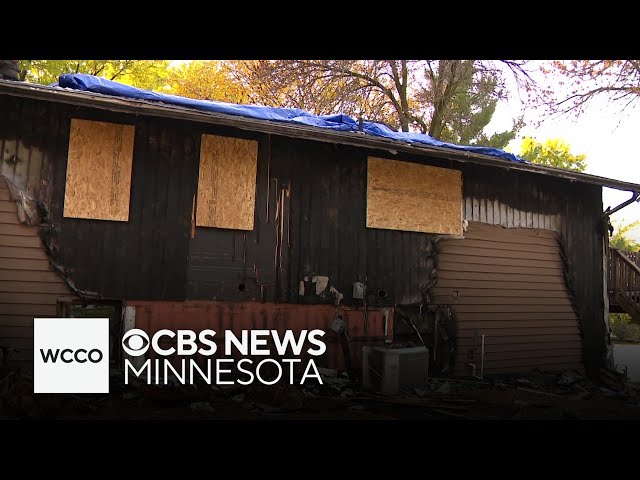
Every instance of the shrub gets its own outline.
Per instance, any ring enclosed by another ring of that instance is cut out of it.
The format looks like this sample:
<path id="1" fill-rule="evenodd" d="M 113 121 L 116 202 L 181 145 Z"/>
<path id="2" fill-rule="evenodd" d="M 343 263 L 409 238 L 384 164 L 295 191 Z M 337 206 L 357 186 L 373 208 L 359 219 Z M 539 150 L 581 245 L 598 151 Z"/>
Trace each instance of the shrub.
<path id="1" fill-rule="evenodd" d="M 632 322 L 630 315 L 626 314 L 610 314 L 610 323 L 612 336 L 617 339 L 624 340 L 640 340 L 640 326 Z"/>

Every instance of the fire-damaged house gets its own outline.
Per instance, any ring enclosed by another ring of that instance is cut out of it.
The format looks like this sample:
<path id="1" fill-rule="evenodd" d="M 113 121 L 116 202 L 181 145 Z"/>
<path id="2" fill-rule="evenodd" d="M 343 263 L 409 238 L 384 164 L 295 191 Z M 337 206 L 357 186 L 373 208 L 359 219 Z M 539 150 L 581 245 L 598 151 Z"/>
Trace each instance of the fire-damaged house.
<path id="1" fill-rule="evenodd" d="M 608 364 L 607 232 L 609 212 L 603 212 L 602 186 L 628 191 L 636 199 L 640 185 L 530 164 L 500 150 L 444 144 L 425 135 L 394 132 L 381 125 L 338 115 L 318 118 L 300 110 L 224 104 L 156 94 L 85 75 L 62 75 L 58 86 L 50 87 L 0 80 L 0 344 L 11 351 L 11 361 L 28 368 L 33 356 L 33 317 L 110 315 L 116 347 L 123 330 L 139 328 L 151 333 L 161 329 L 325 329 L 328 350 L 317 364 L 332 368 L 358 368 L 364 345 L 399 343 L 428 346 L 432 371 L 470 376 L 481 368 L 487 374 L 571 368 L 590 371 Z"/>

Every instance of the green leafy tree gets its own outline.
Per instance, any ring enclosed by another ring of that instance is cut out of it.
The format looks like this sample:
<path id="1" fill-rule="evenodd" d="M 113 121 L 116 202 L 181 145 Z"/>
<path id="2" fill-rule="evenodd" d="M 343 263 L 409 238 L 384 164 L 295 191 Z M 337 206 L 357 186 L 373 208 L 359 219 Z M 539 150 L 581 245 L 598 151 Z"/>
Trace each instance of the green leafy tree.
<path id="1" fill-rule="evenodd" d="M 488 137 L 482 132 L 494 113 L 497 102 L 506 98 L 504 64 L 516 72 L 521 66 L 515 62 L 488 62 L 461 60 L 424 60 L 420 61 L 398 60 L 261 60 L 228 62 L 235 79 L 248 90 L 251 102 L 277 106 L 301 108 L 317 114 L 343 113 L 385 123 L 395 130 L 424 132 L 436 138 L 457 143 L 487 145 L 502 148 L 514 137 L 523 124 L 521 120 L 516 120 L 511 130 Z"/>
<path id="2" fill-rule="evenodd" d="M 586 169 L 586 154 L 572 154 L 570 150 L 570 145 L 560 139 L 550 139 L 543 143 L 537 141 L 531 137 L 526 137 L 522 140 L 521 149 L 519 156 L 533 163 L 553 167 L 560 168 L 582 172 Z"/>
<path id="3" fill-rule="evenodd" d="M 61 74 L 72 73 L 84 73 L 102 77 L 144 89 L 160 89 L 164 87 L 169 73 L 169 60 L 20 60 L 20 80 L 47 85 L 56 82 Z"/>
<path id="4" fill-rule="evenodd" d="M 614 229 L 613 234 L 609 240 L 610 247 L 623 251 L 632 252 L 640 251 L 640 244 L 629 235 L 632 231 L 640 229 L 640 220 L 631 223 L 627 223 L 623 220 L 618 221 L 612 221 L 612 225 Z"/>
<path id="5" fill-rule="evenodd" d="M 524 125 L 523 118 L 515 119 L 511 130 L 496 133 L 489 137 L 484 133 L 484 129 L 491 120 L 499 101 L 507 98 L 501 71 L 495 68 L 488 68 L 480 61 L 439 61 L 437 74 L 431 67 L 431 62 L 427 62 L 427 77 L 430 85 L 417 96 L 426 105 L 432 103 L 439 106 L 439 109 L 434 108 L 428 132 L 432 137 L 464 145 L 477 145 L 504 148 Z"/>

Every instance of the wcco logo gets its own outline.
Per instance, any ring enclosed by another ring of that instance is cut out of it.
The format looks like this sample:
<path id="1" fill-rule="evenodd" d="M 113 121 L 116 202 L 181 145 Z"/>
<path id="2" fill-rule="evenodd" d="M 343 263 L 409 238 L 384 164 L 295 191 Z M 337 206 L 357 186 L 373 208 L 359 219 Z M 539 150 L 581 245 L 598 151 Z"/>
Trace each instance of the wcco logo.
<path id="1" fill-rule="evenodd" d="M 34 393 L 109 393 L 109 388 L 109 320 L 105 318 L 35 318 L 34 323 Z"/>
<path id="2" fill-rule="evenodd" d="M 98 363 L 103 359 L 103 355 L 101 351 L 97 349 L 93 349 L 88 351 L 85 349 L 71 350 L 73 349 L 67 349 L 59 350 L 61 349 L 52 350 L 50 349 L 45 352 L 42 348 L 40 352 L 45 363 L 54 363 L 59 360 L 65 363 L 70 363 L 74 362 L 83 363 L 89 361 L 93 363 Z"/>

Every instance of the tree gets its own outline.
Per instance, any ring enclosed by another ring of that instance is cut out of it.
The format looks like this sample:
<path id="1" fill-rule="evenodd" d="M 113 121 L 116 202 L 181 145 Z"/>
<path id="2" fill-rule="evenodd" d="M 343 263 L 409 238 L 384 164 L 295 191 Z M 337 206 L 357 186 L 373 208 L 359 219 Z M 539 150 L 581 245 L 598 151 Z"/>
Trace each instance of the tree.
<path id="1" fill-rule="evenodd" d="M 233 78 L 227 64 L 220 61 L 193 61 L 172 70 L 168 77 L 168 86 L 167 91 L 174 94 L 191 98 L 222 101 L 234 103 L 247 103 L 249 99 L 249 91 Z"/>
<path id="2" fill-rule="evenodd" d="M 163 86 L 169 74 L 168 68 L 169 60 L 20 60 L 20 80 L 47 85 L 57 82 L 59 75 L 69 73 L 84 73 L 102 77 L 144 89 L 157 89 Z"/>
<path id="3" fill-rule="evenodd" d="M 317 114 L 343 113 L 384 123 L 395 129 L 404 131 L 417 130 L 443 140 L 457 143 L 490 145 L 503 148 L 523 125 L 521 120 L 515 121 L 512 129 L 487 138 L 482 132 L 491 119 L 498 101 L 506 98 L 504 69 L 495 63 L 464 60 L 428 60 L 420 61 L 398 60 L 261 60 L 228 62 L 235 79 L 248 90 L 251 102 L 277 106 L 301 108 Z M 512 62 L 508 67 L 517 69 L 519 64 Z"/>
<path id="4" fill-rule="evenodd" d="M 629 233 L 636 229 L 640 228 L 640 220 L 631 223 L 627 223 L 623 220 L 618 221 L 612 221 L 614 231 L 612 236 L 610 237 L 609 242 L 610 247 L 623 251 L 640 251 L 640 243 L 629 237 Z"/>
<path id="5" fill-rule="evenodd" d="M 526 137 L 522 139 L 521 150 L 519 156 L 533 163 L 548 166 L 583 172 L 586 168 L 586 154 L 571 154 L 569 145 L 561 139 L 550 139 L 543 143 L 537 141 L 531 137 Z"/>
<path id="6" fill-rule="evenodd" d="M 558 83 L 563 86 L 565 91 L 560 95 L 553 89 L 546 89 L 543 99 L 548 108 L 548 113 L 581 115 L 588 104 L 596 98 L 602 97 L 607 98 L 610 102 L 623 105 L 622 110 L 635 103 L 640 99 L 640 60 L 574 60 L 570 61 L 555 61 L 541 67 L 543 75 L 556 74 L 565 80 Z"/>
<path id="7" fill-rule="evenodd" d="M 19 80 L 19 74 L 18 61 L 16 60 L 0 60 L 0 79 Z"/>

